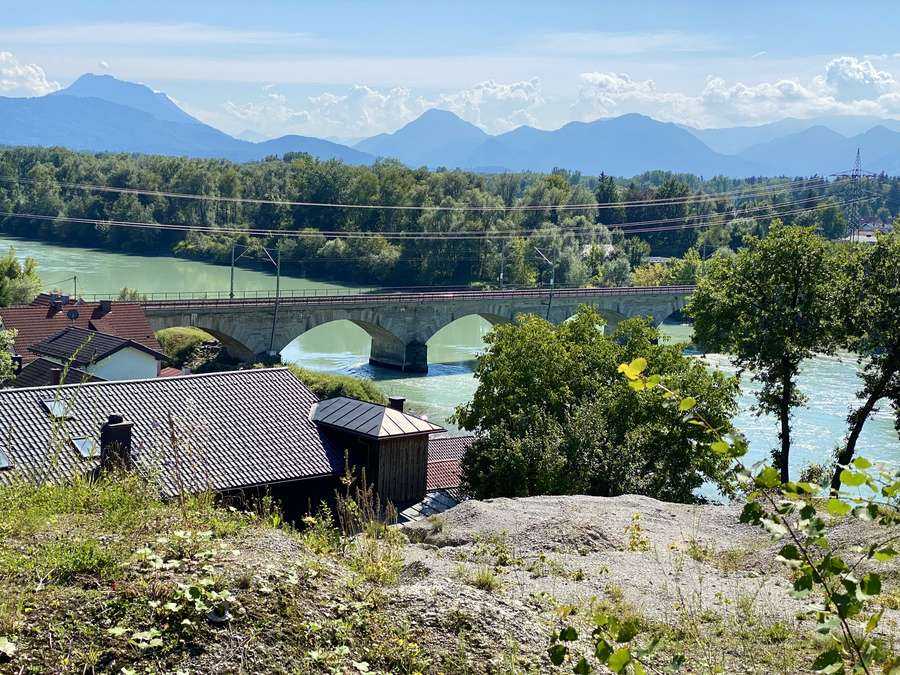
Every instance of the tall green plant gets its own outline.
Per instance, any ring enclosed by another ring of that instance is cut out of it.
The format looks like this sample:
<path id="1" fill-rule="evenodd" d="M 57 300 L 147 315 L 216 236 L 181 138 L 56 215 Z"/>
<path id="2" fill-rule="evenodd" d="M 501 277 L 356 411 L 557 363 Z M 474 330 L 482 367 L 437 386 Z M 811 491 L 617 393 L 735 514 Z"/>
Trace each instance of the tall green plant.
<path id="1" fill-rule="evenodd" d="M 841 341 L 844 328 L 841 320 L 840 299 L 844 289 L 842 264 L 834 248 L 810 229 L 774 225 L 764 239 L 749 238 L 747 247 L 734 256 L 710 261 L 687 308 L 694 321 L 695 341 L 706 349 L 729 353 L 735 366 L 749 370 L 762 387 L 757 396 L 759 413 L 774 413 L 779 421 L 780 446 L 773 454 L 782 482 L 789 480 L 792 410 L 806 401 L 795 383 L 801 362 L 817 353 L 832 353 Z"/>

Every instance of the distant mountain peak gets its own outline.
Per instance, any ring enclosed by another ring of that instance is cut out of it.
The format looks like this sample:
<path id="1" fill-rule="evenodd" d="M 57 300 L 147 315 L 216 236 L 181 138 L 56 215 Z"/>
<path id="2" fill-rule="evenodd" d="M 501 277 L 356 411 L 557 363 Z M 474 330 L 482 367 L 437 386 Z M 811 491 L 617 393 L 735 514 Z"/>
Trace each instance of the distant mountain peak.
<path id="1" fill-rule="evenodd" d="M 51 95 L 64 95 L 85 98 L 97 98 L 145 112 L 162 121 L 195 124 L 201 123 L 184 111 L 164 93 L 155 91 L 146 85 L 122 80 L 108 74 L 86 73 L 77 78 L 72 84 Z"/>

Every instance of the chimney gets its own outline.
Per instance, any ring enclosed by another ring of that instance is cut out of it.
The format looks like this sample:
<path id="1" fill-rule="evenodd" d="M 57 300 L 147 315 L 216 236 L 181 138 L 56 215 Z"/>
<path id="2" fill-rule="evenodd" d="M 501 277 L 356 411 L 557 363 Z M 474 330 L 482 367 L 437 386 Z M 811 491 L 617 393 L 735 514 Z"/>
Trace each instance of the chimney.
<path id="1" fill-rule="evenodd" d="M 388 399 L 388 407 L 389 407 L 400 412 L 404 412 L 405 401 L 405 397 L 395 396 L 389 396 Z"/>
<path id="2" fill-rule="evenodd" d="M 62 375 L 63 369 L 58 367 L 54 367 L 50 369 L 50 384 L 54 386 L 61 384 L 62 379 Z"/>
<path id="3" fill-rule="evenodd" d="M 189 375 L 193 372 L 189 366 L 183 366 L 181 370 L 181 374 L 184 375 Z"/>
<path id="4" fill-rule="evenodd" d="M 127 470 L 133 467 L 132 452 L 132 435 L 133 423 L 126 421 L 122 415 L 110 415 L 107 422 L 101 426 L 100 435 L 100 468 L 104 471 L 119 469 Z"/>
<path id="5" fill-rule="evenodd" d="M 12 358 L 12 362 L 14 369 L 14 374 L 18 376 L 21 372 L 23 365 L 23 359 L 21 355 L 14 355 Z"/>

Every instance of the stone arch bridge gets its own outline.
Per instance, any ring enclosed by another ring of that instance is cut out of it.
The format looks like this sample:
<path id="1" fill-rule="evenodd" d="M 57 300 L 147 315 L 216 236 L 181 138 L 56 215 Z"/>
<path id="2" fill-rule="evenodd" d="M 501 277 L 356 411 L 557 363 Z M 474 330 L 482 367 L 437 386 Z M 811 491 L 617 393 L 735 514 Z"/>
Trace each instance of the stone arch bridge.
<path id="1" fill-rule="evenodd" d="M 280 352 L 289 342 L 310 329 L 337 320 L 349 320 L 367 332 L 372 338 L 370 361 L 375 364 L 411 372 L 428 372 L 427 341 L 441 328 L 464 316 L 480 315 L 493 324 L 512 321 L 517 315 L 531 313 L 547 317 L 556 324 L 566 320 L 583 304 L 597 308 L 613 329 L 622 319 L 638 316 L 647 317 L 657 325 L 684 306 L 686 298 L 694 291 L 694 286 L 668 286 L 662 287 L 588 288 L 534 289 L 479 291 L 465 290 L 410 292 L 384 292 L 281 297 L 277 304 L 273 297 L 221 299 L 195 298 L 171 300 L 147 300 L 142 303 L 153 330 L 179 326 L 196 326 L 219 338 L 232 356 L 248 361 L 260 354 Z"/>

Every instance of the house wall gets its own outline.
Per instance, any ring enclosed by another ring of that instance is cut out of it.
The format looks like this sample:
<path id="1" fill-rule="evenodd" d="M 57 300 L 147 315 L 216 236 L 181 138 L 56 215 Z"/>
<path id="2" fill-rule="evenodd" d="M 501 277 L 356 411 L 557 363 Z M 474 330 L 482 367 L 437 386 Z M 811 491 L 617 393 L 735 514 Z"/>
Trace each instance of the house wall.
<path id="1" fill-rule="evenodd" d="M 159 362 L 151 355 L 131 347 L 126 347 L 114 353 L 101 361 L 82 369 L 103 379 L 109 380 L 149 379 L 157 377 L 159 372 Z"/>
<path id="2" fill-rule="evenodd" d="M 381 498 L 396 505 L 421 500 L 425 494 L 428 448 L 428 434 L 423 435 L 382 440 L 379 445 L 378 456 L 378 469 L 376 487 Z"/>

